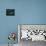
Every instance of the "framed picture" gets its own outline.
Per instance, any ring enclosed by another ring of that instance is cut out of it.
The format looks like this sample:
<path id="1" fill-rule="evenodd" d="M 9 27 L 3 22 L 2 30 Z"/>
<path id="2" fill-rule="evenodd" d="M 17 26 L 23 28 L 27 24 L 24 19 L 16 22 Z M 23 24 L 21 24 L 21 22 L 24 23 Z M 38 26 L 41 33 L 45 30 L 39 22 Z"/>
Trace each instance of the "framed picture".
<path id="1" fill-rule="evenodd" d="M 15 16 L 15 9 L 6 9 L 6 16 Z"/>

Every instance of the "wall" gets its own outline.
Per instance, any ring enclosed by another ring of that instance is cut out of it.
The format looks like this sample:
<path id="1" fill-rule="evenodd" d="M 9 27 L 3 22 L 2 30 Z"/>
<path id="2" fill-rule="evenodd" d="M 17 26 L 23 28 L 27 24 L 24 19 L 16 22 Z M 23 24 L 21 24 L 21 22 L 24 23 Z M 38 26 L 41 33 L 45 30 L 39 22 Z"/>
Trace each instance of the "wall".
<path id="1" fill-rule="evenodd" d="M 13 31 L 11 32 L 17 32 L 17 24 L 46 24 L 46 0 L 0 0 L 0 44 L 3 43 L 7 43 L 8 42 L 7 37 L 9 33 L 9 32 Z M 15 10 L 15 16 L 6 16 L 6 9 L 8 8 L 14 8 Z"/>

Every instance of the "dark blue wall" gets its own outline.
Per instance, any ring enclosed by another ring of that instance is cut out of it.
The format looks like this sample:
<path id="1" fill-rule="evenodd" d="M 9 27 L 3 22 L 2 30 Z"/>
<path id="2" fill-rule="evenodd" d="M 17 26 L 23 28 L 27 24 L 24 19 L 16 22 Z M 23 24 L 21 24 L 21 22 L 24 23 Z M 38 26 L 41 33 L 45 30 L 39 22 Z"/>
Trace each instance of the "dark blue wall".
<path id="1" fill-rule="evenodd" d="M 11 32 L 17 32 L 17 24 L 46 24 L 46 0 L 0 0 L 0 43 L 7 43 L 8 41 L 7 37 L 10 31 Z M 15 16 L 6 16 L 6 9 L 8 8 L 9 8 L 13 9 L 11 8 L 15 9 Z"/>

